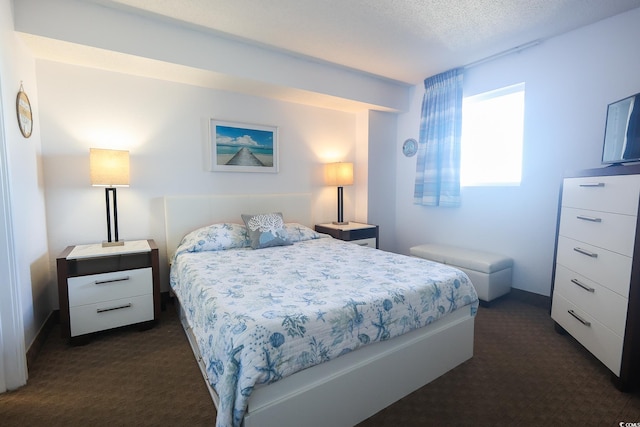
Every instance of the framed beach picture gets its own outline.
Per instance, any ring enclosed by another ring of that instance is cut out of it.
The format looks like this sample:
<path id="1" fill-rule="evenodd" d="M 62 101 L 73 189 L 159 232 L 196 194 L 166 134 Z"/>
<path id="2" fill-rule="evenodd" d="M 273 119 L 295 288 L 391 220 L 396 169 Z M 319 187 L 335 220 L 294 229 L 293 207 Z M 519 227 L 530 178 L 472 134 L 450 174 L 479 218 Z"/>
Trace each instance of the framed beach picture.
<path id="1" fill-rule="evenodd" d="M 277 127 L 217 120 L 211 119 L 210 123 L 211 171 L 278 173 L 278 138 Z"/>

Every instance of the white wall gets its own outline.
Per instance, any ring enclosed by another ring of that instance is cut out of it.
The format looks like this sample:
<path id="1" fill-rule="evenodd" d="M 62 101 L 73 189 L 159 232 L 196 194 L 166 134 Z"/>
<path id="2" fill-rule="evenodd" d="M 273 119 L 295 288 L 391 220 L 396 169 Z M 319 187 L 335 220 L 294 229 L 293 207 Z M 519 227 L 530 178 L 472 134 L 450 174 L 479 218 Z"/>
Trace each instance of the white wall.
<path id="1" fill-rule="evenodd" d="M 12 1 L 0 0 L 0 24 L 0 77 L 2 100 L 3 127 L 4 141 L 0 155 L 6 155 L 7 173 L 7 182 L 1 184 L 8 187 L 10 219 L 13 237 L 13 256 L 19 299 L 24 329 L 24 340 L 27 347 L 31 344 L 39 329 L 51 312 L 52 280 L 49 268 L 49 256 L 45 226 L 44 187 L 42 179 L 40 128 L 39 119 L 40 115 L 34 59 L 13 31 L 12 16 Z M 28 139 L 23 138 L 17 125 L 15 102 L 21 81 L 30 99 L 34 117 L 34 127 L 32 136 Z M 5 298 L 11 298 L 6 287 L 10 286 L 10 277 L 0 277 L 0 291 Z M 2 350 L 9 353 L 17 350 L 12 345 Z M 6 305 L 2 304 L 2 316 L 6 314 Z"/>
<path id="2" fill-rule="evenodd" d="M 213 88 L 291 100 L 307 103 L 342 104 L 347 100 L 358 105 L 358 109 L 371 108 L 393 111 L 406 110 L 409 85 L 359 72 L 340 66 L 245 42 L 237 38 L 229 37 L 148 15 L 137 14 L 126 8 L 105 7 L 97 2 L 70 0 L 20 0 L 15 6 L 15 30 L 31 35 L 27 39 L 44 38 L 64 42 L 49 44 L 40 53 L 46 58 L 50 50 L 55 50 L 63 56 L 68 52 L 75 51 L 80 45 L 127 54 L 124 58 L 113 55 L 108 56 L 120 66 L 127 68 L 127 73 L 134 75 L 154 76 L 181 81 L 196 70 L 197 80 Z M 107 69 L 116 69 L 100 60 L 101 52 L 83 48 L 82 57 L 87 56 Z M 177 77 L 175 68 L 167 69 L 158 61 L 185 66 Z M 150 71 L 140 58 L 152 59 L 156 69 Z M 84 59 L 74 55 L 72 62 L 80 65 Z"/>
<path id="3" fill-rule="evenodd" d="M 367 217 L 369 222 L 379 225 L 379 237 L 380 249 L 391 251 L 396 251 L 396 211 L 393 207 L 396 201 L 395 187 L 396 173 L 394 166 L 396 162 L 396 153 L 394 141 L 397 130 L 396 126 L 397 118 L 396 114 L 372 111 L 368 113 L 369 136 L 368 141 L 368 165 L 369 171 L 367 200 L 368 204 Z"/>
<path id="4" fill-rule="evenodd" d="M 332 161 L 355 161 L 356 119 L 353 114 L 239 94 L 39 60 L 36 64 L 39 88 L 45 189 L 47 196 L 47 225 L 52 259 L 68 245 L 100 242 L 106 239 L 106 223 L 104 189 L 90 187 L 88 157 L 89 147 L 128 149 L 131 156 L 131 187 L 118 190 L 119 237 L 126 240 L 152 238 L 159 244 L 164 257 L 164 231 L 161 196 L 181 194 L 267 193 L 310 192 L 313 196 L 315 222 L 327 222 L 335 219 L 336 201 L 335 188 L 323 186 L 321 170 L 322 164 Z M 207 171 L 208 123 L 210 118 L 278 126 L 280 149 L 280 170 L 279 174 L 211 172 Z M 345 187 L 345 217 L 354 217 L 354 187 Z M 162 274 L 163 290 L 167 290 L 166 274 Z M 359 187 L 366 189 L 366 177 Z"/>
<path id="5" fill-rule="evenodd" d="M 396 163 L 397 173 L 396 227 L 398 250 L 406 254 L 411 246 L 429 241 L 455 244 L 506 254 L 514 258 L 513 287 L 548 296 L 550 291 L 557 213 L 558 194 L 563 174 L 567 171 L 599 167 L 607 103 L 640 92 L 640 55 L 636 44 L 640 37 L 640 8 L 623 14 L 546 41 L 536 47 L 468 69 L 465 74 L 464 95 L 468 96 L 520 82 L 526 83 L 524 153 L 522 184 L 518 187 L 462 188 L 462 207 L 453 209 L 422 207 L 413 204 L 413 188 L 415 176 L 415 159 L 399 155 Z M 421 104 L 424 88 L 416 87 L 410 111 L 399 118 L 396 148 L 399 153 L 402 142 L 409 137 L 417 138 Z"/>

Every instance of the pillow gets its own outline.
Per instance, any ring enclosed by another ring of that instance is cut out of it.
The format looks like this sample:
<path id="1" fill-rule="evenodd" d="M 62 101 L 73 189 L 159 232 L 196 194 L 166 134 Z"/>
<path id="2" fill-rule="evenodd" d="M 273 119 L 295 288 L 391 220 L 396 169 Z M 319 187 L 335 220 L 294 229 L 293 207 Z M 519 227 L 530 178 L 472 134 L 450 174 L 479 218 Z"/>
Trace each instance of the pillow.
<path id="1" fill-rule="evenodd" d="M 239 248 L 248 247 L 249 245 L 247 231 L 244 225 L 229 223 L 219 223 L 200 228 L 189 233 L 183 238 L 176 252 L 176 253 L 187 252 L 192 252 L 215 251 Z"/>
<path id="2" fill-rule="evenodd" d="M 328 235 L 319 233 L 301 224 L 297 223 L 288 223 L 284 225 L 289 239 L 293 243 L 308 240 L 317 239 L 319 238 L 328 237 Z"/>
<path id="3" fill-rule="evenodd" d="M 249 237 L 250 245 L 253 249 L 258 249 L 276 246 L 283 246 L 293 244 L 288 238 L 287 232 L 284 227 L 284 221 L 281 213 L 270 213 L 268 214 L 260 214 L 254 215 L 242 214 L 241 216 L 246 225 L 247 231 Z"/>

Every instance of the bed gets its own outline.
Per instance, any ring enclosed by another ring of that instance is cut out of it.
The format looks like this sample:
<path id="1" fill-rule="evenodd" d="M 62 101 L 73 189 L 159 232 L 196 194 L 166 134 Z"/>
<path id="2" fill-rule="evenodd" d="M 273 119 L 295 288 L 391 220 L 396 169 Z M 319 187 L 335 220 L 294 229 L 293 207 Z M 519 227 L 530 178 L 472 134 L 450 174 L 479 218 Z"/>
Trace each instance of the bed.
<path id="1" fill-rule="evenodd" d="M 216 426 L 346 426 L 356 424 L 472 357 L 474 317 L 478 306 L 477 296 L 467 276 L 460 270 L 425 260 L 362 247 L 312 231 L 311 198 L 310 194 L 274 194 L 270 195 L 179 196 L 164 198 L 167 254 L 171 264 L 171 289 L 178 302 L 182 323 L 217 410 Z M 278 219 L 276 212 L 281 214 L 278 232 L 261 233 L 253 229 L 253 223 L 271 224 Z M 257 215 L 241 219 L 241 214 L 270 214 Z"/>

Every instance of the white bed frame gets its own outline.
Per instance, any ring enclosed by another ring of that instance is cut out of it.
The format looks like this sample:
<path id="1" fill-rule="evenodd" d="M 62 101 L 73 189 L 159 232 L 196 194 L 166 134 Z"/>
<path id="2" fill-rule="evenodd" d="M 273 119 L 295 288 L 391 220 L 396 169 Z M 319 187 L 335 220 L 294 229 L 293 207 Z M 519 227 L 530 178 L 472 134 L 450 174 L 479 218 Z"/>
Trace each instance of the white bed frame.
<path id="1" fill-rule="evenodd" d="M 285 426 L 353 426 L 471 358 L 473 354 L 474 318 L 468 309 L 461 309 L 431 325 L 385 342 L 375 343 L 322 364 L 304 370 L 272 384 L 258 387 L 252 393 L 244 420 L 244 427 Z M 170 260 L 183 236 L 196 228 L 218 222 L 242 223 L 240 215 L 246 213 L 282 212 L 285 222 L 297 222 L 313 228 L 310 194 L 270 194 L 257 195 L 168 196 L 164 198 L 165 210 L 167 253 Z M 216 407 L 219 400 L 208 381 L 205 367 L 190 328 L 181 314 L 183 326 Z"/>

